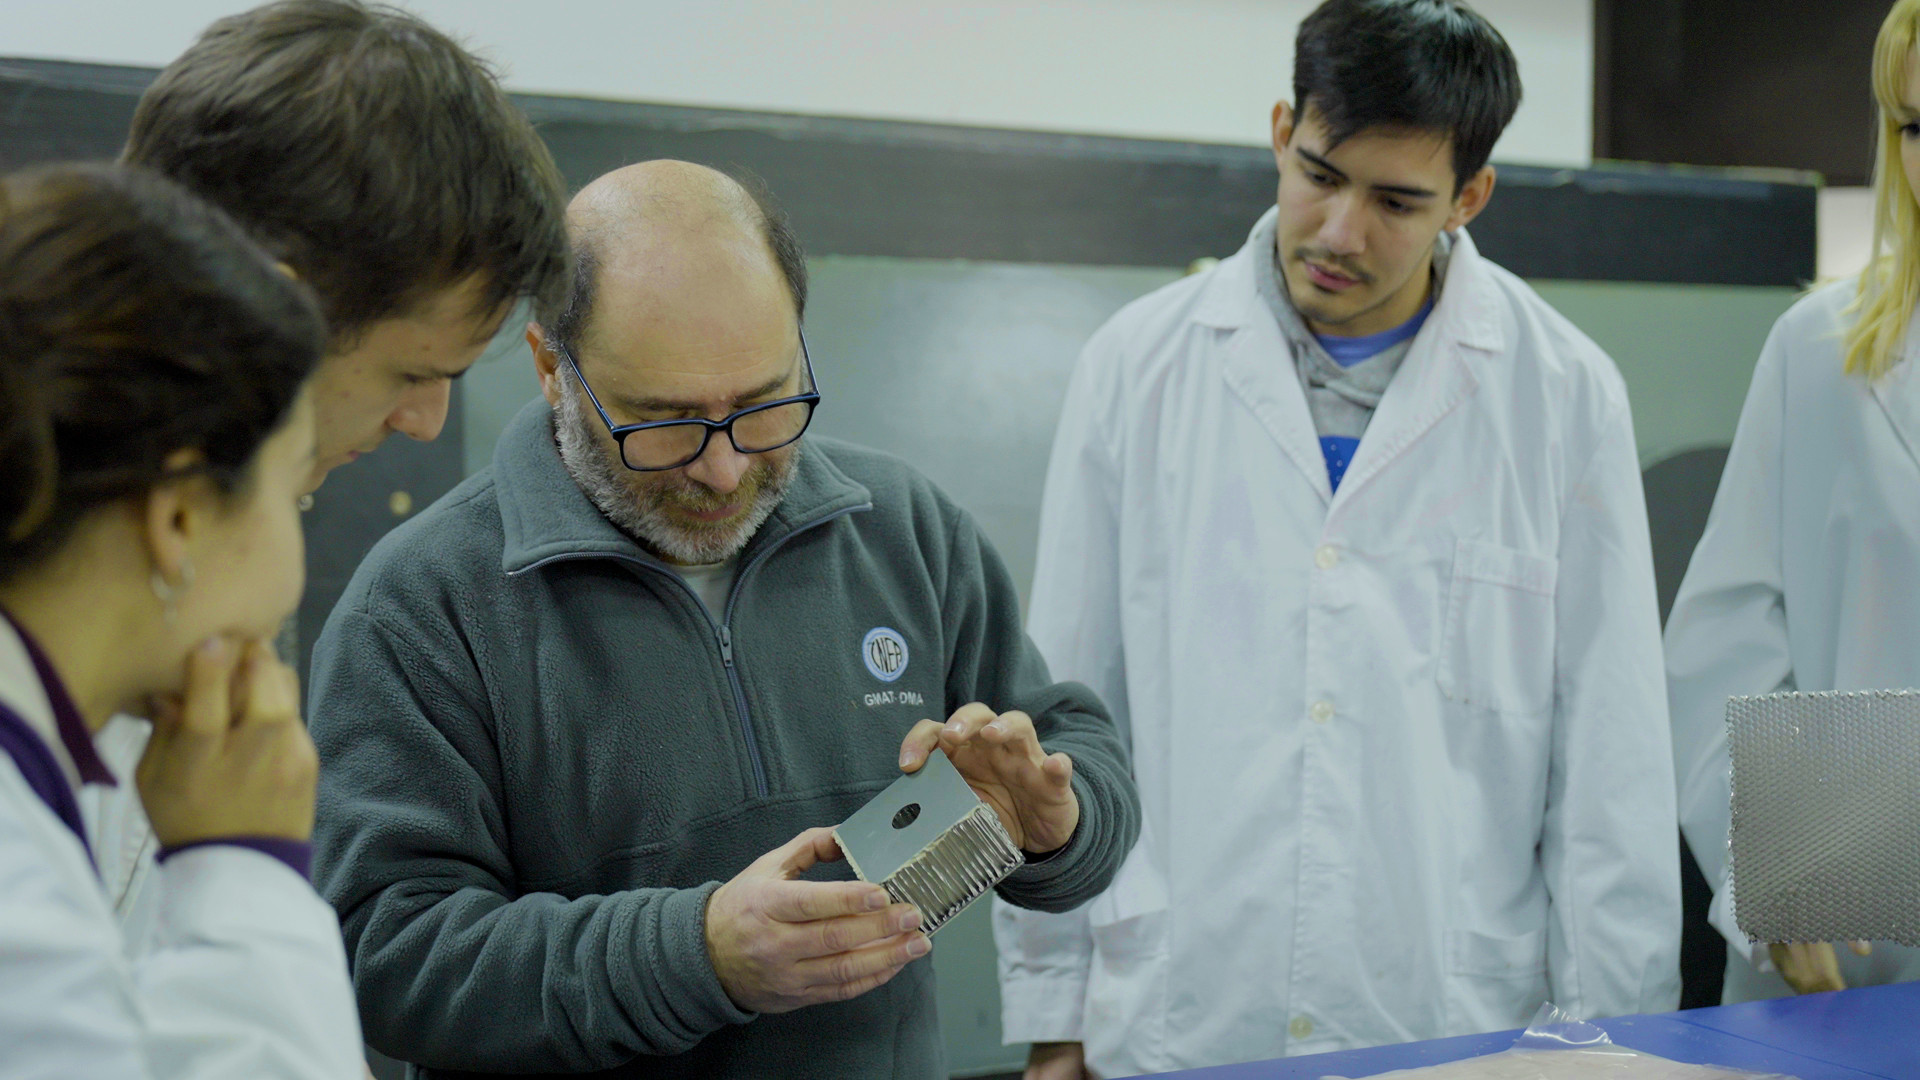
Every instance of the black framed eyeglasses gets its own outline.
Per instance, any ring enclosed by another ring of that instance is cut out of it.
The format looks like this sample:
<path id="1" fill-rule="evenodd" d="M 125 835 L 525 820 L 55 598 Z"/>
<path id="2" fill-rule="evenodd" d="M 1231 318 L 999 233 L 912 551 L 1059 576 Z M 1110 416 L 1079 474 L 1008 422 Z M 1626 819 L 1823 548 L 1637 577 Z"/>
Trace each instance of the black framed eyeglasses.
<path id="1" fill-rule="evenodd" d="M 620 450 L 623 464 L 632 471 L 664 471 L 682 467 L 696 461 L 705 451 L 714 433 L 725 432 L 734 449 L 743 454 L 767 453 L 793 443 L 803 435 L 820 400 L 803 331 L 799 336 L 808 391 L 737 410 L 721 420 L 690 418 L 615 425 L 600 403 L 568 349 L 561 347 L 556 350 L 571 367 Z"/>

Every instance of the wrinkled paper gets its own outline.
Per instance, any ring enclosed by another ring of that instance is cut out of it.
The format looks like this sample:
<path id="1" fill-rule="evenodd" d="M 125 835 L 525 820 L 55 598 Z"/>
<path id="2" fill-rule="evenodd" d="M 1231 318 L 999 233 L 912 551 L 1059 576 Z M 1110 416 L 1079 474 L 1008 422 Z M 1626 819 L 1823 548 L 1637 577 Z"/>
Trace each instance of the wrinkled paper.
<path id="1" fill-rule="evenodd" d="M 1547 1003 L 1537 1013 L 1533 1021 L 1508 1051 L 1427 1067 L 1381 1074 L 1371 1080 L 1794 1080 L 1779 1074 L 1760 1074 L 1678 1062 L 1615 1045 L 1605 1031 Z M 1345 1080 L 1338 1077 L 1325 1077 L 1321 1080 Z"/>

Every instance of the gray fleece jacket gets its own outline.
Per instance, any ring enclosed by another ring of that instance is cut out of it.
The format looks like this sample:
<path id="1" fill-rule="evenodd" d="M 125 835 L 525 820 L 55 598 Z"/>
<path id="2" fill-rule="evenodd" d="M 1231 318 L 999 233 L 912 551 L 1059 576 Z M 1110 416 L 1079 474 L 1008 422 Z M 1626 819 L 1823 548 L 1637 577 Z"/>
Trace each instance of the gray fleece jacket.
<path id="1" fill-rule="evenodd" d="M 547 405 L 534 401 L 512 421 L 487 468 L 384 539 L 359 568 L 313 652 L 311 727 L 323 760 L 314 877 L 342 920 L 367 1039 L 383 1052 L 424 1066 L 421 1076 L 588 1073 L 641 1077 L 944 1077 L 931 963 L 917 960 L 885 986 L 853 1001 L 758 1017 L 737 1009 L 718 983 L 704 944 L 703 906 L 716 885 L 808 827 L 838 823 L 898 776 L 898 746 L 913 724 L 975 701 L 1032 714 L 1047 749 L 1071 754 L 1083 820 L 1066 849 L 1018 872 L 999 888 L 1009 902 L 1043 910 L 1069 910 L 1105 888 L 1136 838 L 1140 813 L 1128 765 L 1106 710 L 1084 686 L 1054 683 L 1022 628 L 1010 576 L 968 515 L 896 458 L 810 437 L 785 500 L 746 548 L 727 608 L 717 623 L 685 583 L 608 522 L 570 480 L 557 456 Z M 808 876 L 849 878 L 844 863 Z M 868 640 L 881 627 L 900 648 Z"/>

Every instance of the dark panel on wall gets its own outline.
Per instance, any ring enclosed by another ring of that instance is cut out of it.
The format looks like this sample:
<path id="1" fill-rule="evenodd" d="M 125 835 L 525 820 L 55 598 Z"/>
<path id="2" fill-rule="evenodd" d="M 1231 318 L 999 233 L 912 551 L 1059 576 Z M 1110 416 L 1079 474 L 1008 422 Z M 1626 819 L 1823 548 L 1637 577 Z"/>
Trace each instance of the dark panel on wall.
<path id="1" fill-rule="evenodd" d="M 138 96 L 156 75 L 151 69 L 41 61 L 0 59 L 0 169 L 12 169 L 44 161 L 112 159 L 124 143 Z"/>
<path id="2" fill-rule="evenodd" d="M 791 213 L 802 240 L 814 253 L 1179 268 L 1197 257 L 1230 254 L 1274 197 L 1272 154 L 1258 148 L 794 116 L 532 96 L 521 96 L 575 186 L 615 166 L 654 157 L 679 157 L 761 175 Z M 1472 230 L 1485 253 L 1525 278 L 1794 286 L 1813 278 L 1815 256 L 1814 188 L 1805 183 L 1629 168 L 1566 170 L 1506 166 L 1494 201 Z M 136 93 L 152 72 L 39 61 L 0 61 L 0 163 L 113 153 Z"/>
<path id="3" fill-rule="evenodd" d="M 1497 191 L 1486 211 L 1469 229 L 1483 252 L 1523 278 L 1799 287 L 1815 279 L 1817 248 L 1817 190 L 1810 179 L 1735 179 L 1629 167 L 1586 170 L 1555 170 L 1507 166 L 1500 170 Z"/>
<path id="4" fill-rule="evenodd" d="M 1181 267 L 1198 257 L 1225 255 L 1240 247 L 1253 220 L 1273 201 L 1275 176 L 1270 152 L 1254 148 L 1074 136 L 530 97 L 522 99 L 575 187 L 618 165 L 662 156 L 755 172 L 789 211 L 808 251 L 819 253 L 1101 265 Z"/>
<path id="5" fill-rule="evenodd" d="M 1596 0 L 1596 158 L 1719 166 L 1753 166 L 1815 170 L 1835 185 L 1864 185 L 1871 171 L 1874 107 L 1869 79 L 1873 41 L 1890 5 L 1883 0 Z"/>
<path id="6" fill-rule="evenodd" d="M 808 249 L 817 253 L 1165 267 L 1236 251 L 1253 221 L 1273 203 L 1276 175 L 1267 149 L 804 117 L 525 96 L 525 103 L 575 186 L 619 165 L 660 156 L 755 171 L 787 206 Z M 1737 178 L 1631 167 L 1591 170 L 1504 166 L 1495 199 L 1471 230 L 1484 252 L 1521 276 L 1533 278 L 1796 286 L 1812 279 L 1815 265 L 1815 191 L 1809 180 Z"/>

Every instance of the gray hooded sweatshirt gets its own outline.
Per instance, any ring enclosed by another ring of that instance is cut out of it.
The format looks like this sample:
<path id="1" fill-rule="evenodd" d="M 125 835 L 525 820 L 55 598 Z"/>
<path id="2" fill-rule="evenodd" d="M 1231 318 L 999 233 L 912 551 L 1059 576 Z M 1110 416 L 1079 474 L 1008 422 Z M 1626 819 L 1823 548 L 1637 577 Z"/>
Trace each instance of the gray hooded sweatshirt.
<path id="1" fill-rule="evenodd" d="M 1008 878 L 999 894 L 1017 905 L 1058 912 L 1084 903 L 1107 885 L 1136 838 L 1140 813 L 1128 765 L 1108 714 L 1086 687 L 1054 683 L 1023 629 L 1010 576 L 968 515 L 896 458 L 826 439 L 809 438 L 788 495 L 746 548 L 725 611 L 712 616 L 683 580 L 607 521 L 570 479 L 557 455 L 547 404 L 536 400 L 513 419 L 487 468 L 384 539 L 362 564 L 315 645 L 310 724 L 323 761 L 314 877 L 342 920 L 367 1040 L 432 1077 L 596 1072 L 633 1077 L 944 1077 L 931 963 L 917 960 L 880 989 L 852 1001 L 757 1017 L 736 1008 L 718 982 L 704 945 L 704 903 L 717 885 L 808 827 L 837 824 L 898 776 L 898 746 L 913 724 L 975 701 L 1032 714 L 1046 749 L 1071 754 L 1083 820 L 1066 848 Z M 845 863 L 817 868 L 810 878 L 850 878 Z"/>

